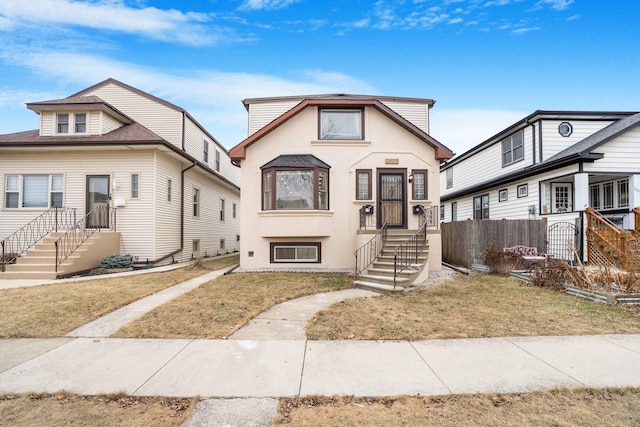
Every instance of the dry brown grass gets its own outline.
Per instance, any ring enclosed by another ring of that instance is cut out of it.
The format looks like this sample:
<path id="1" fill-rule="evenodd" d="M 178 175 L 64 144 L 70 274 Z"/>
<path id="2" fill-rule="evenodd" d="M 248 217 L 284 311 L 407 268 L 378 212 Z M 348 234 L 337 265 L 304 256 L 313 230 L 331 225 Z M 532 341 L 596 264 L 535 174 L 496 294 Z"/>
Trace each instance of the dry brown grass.
<path id="1" fill-rule="evenodd" d="M 480 274 L 415 290 L 403 295 L 388 295 L 377 298 L 346 300 L 318 313 L 307 326 L 307 337 L 316 340 L 350 339 L 371 340 L 413 340 L 451 338 L 518 336 L 640 333 L 640 318 L 630 312 L 539 288 L 521 284 L 513 279 Z"/>
<path id="2" fill-rule="evenodd" d="M 158 338 L 199 338 L 218 339 L 225 338 L 258 314 L 276 304 L 291 299 L 306 295 L 337 290 L 352 287 L 353 277 L 347 274 L 333 273 L 236 273 L 220 277 L 155 309 L 117 332 L 113 337 Z"/>
<path id="3" fill-rule="evenodd" d="M 135 427 L 158 426 L 179 426 L 187 417 L 197 399 L 188 399 L 148 397 L 133 397 L 122 395 L 80 396 L 62 391 L 52 394 L 23 394 L 19 395 L 11 394 L 0 395 L 0 426 L 7 426 L 126 426 Z"/>
<path id="4" fill-rule="evenodd" d="M 97 278 L 93 280 L 59 283 L 40 286 L 0 290 L 0 309 L 3 319 L 0 323 L 0 338 L 41 337 L 54 337 L 63 336 L 72 330 L 132 302 L 161 290 L 205 273 L 209 270 L 236 263 L 238 256 L 206 260 L 203 264 L 203 268 L 186 267 L 171 271 L 122 276 Z"/>
<path id="5" fill-rule="evenodd" d="M 279 413 L 274 421 L 274 425 L 307 426 L 454 426 L 458 427 L 497 426 L 623 426 L 640 425 L 640 388 L 627 388 L 623 389 L 595 389 L 561 390 L 515 394 L 454 395 L 439 397 L 401 397 L 395 398 L 313 397 L 282 399 L 279 406 Z"/>

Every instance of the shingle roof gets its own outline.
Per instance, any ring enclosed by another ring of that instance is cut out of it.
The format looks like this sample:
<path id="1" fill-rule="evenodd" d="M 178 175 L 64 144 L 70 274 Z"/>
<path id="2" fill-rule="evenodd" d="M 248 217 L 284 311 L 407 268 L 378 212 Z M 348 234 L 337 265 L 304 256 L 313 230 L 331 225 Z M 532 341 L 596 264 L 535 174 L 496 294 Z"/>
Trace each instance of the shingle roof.
<path id="1" fill-rule="evenodd" d="M 159 136 L 138 123 L 125 125 L 106 134 L 100 135 L 89 135 L 85 136 L 73 135 L 40 136 L 38 130 L 34 130 L 8 134 L 0 135 L 0 147 L 5 146 L 38 145 L 44 146 L 63 145 L 67 143 L 76 143 L 80 142 L 89 143 L 95 143 L 140 142 L 164 142 L 164 139 Z"/>
<path id="2" fill-rule="evenodd" d="M 321 167 L 322 168 L 329 168 L 331 167 L 314 156 L 309 154 L 304 155 L 281 155 L 261 167 L 263 169 L 274 167 L 286 167 L 309 168 Z"/>
<path id="3" fill-rule="evenodd" d="M 606 127 L 549 158 L 544 162 L 554 162 L 565 158 L 577 156 L 580 157 L 590 154 L 592 150 L 632 128 L 640 125 L 640 112 L 631 116 L 618 120 Z"/>

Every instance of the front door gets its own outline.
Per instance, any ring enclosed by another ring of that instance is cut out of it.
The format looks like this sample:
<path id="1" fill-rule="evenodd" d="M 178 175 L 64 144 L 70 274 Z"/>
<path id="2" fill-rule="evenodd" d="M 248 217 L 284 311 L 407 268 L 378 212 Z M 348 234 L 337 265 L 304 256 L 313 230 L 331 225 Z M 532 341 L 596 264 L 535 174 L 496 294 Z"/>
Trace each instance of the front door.
<path id="1" fill-rule="evenodd" d="M 382 224 L 386 218 L 388 227 L 395 228 L 406 228 L 406 201 L 405 176 L 405 172 L 380 172 L 378 176 L 378 207 L 378 224 Z"/>
<path id="2" fill-rule="evenodd" d="M 87 176 L 86 185 L 86 214 L 91 213 L 87 219 L 86 228 L 109 228 L 109 183 L 110 177 L 107 175 L 101 175 L 99 176 Z"/>

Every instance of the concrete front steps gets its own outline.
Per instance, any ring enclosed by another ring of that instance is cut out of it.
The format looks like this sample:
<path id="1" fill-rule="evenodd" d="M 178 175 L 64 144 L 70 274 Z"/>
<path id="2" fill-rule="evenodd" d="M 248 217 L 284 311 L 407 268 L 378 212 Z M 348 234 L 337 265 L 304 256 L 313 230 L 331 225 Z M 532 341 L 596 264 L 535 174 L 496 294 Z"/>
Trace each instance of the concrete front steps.
<path id="1" fill-rule="evenodd" d="M 120 241 L 120 233 L 105 231 L 101 231 L 93 234 L 74 252 L 56 269 L 55 241 L 65 233 L 59 232 L 50 234 L 17 259 L 15 264 L 6 265 L 5 272 L 0 273 L 0 279 L 55 279 L 59 277 L 71 275 L 75 273 L 86 271 L 99 267 L 101 259 L 106 256 L 119 253 Z"/>
<path id="2" fill-rule="evenodd" d="M 355 287 L 381 293 L 386 293 L 403 292 L 413 284 L 426 264 L 427 264 L 429 251 L 428 244 L 418 254 L 417 263 L 411 265 L 397 275 L 394 287 L 394 249 L 400 244 L 414 235 L 416 231 L 406 230 L 388 230 L 387 239 L 382 254 L 371 265 L 364 274 L 359 275 L 358 278 L 354 283 Z"/>

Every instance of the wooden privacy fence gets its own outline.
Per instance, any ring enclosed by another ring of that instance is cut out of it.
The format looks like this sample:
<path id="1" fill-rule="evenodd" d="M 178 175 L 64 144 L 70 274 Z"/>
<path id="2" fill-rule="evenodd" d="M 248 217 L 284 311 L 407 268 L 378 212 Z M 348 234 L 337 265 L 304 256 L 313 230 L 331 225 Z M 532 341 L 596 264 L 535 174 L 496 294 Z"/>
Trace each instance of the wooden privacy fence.
<path id="1" fill-rule="evenodd" d="M 443 262 L 470 268 L 473 263 L 482 263 L 482 253 L 487 247 L 494 246 L 501 250 L 505 247 L 512 247 L 516 245 L 523 245 L 537 248 L 539 253 L 546 252 L 547 242 L 547 220 L 545 218 L 536 220 L 470 220 L 445 223 L 441 223 Z"/>

